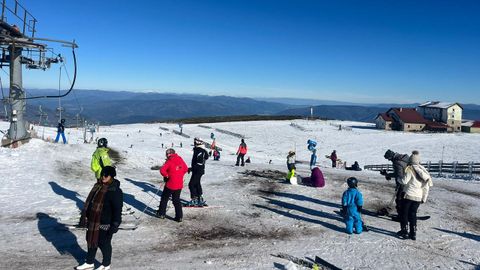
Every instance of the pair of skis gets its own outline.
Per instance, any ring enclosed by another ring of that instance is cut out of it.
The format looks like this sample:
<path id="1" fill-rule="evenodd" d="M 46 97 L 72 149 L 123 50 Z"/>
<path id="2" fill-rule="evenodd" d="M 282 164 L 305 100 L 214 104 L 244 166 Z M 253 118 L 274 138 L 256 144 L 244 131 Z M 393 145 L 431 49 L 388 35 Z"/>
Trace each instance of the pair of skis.
<path id="1" fill-rule="evenodd" d="M 273 256 L 284 259 L 288 260 L 300 266 L 305 267 L 312 269 L 319 270 L 340 270 L 342 269 L 338 267 L 315 255 L 315 259 L 312 263 L 312 261 L 296 257 L 289 254 L 283 253 L 279 253 L 277 254 L 271 256 Z"/>

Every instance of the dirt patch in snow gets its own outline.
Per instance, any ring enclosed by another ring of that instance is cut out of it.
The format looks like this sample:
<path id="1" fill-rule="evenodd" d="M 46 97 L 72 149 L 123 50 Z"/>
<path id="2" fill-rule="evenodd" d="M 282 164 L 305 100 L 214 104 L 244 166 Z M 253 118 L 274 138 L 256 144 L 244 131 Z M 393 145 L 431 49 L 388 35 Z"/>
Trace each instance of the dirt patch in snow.
<path id="1" fill-rule="evenodd" d="M 470 196 L 478 199 L 479 197 L 480 199 L 480 193 L 478 192 L 467 190 L 457 188 L 449 186 L 443 185 L 442 185 L 438 187 L 440 187 L 448 191 L 462 194 L 463 195 Z"/>
<path id="2" fill-rule="evenodd" d="M 126 159 L 126 158 L 122 156 L 122 155 L 118 150 L 111 148 L 110 149 L 108 153 L 111 160 L 116 164 L 123 164 Z"/>
<path id="3" fill-rule="evenodd" d="M 94 176 L 93 172 L 91 172 L 89 168 L 89 164 L 87 165 L 79 161 L 67 162 L 56 161 L 56 168 L 58 172 L 62 177 L 64 179 L 77 179 L 90 180 L 95 177 Z"/>

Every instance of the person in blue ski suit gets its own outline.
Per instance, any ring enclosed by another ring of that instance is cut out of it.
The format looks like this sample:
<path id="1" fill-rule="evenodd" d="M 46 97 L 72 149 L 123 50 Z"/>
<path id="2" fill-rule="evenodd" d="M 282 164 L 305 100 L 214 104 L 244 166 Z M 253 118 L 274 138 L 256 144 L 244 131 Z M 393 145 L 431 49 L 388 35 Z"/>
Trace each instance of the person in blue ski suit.
<path id="1" fill-rule="evenodd" d="M 363 204 L 363 196 L 357 188 L 358 181 L 355 177 L 351 177 L 347 179 L 347 183 L 349 187 L 343 194 L 342 199 L 342 211 L 344 215 L 346 227 L 346 233 L 352 234 L 355 228 L 355 233 L 358 234 L 362 233 L 363 229 L 363 223 L 361 217 L 361 212 Z"/>
<path id="2" fill-rule="evenodd" d="M 312 140 L 308 140 L 307 142 L 308 146 L 308 150 L 312 152 L 311 156 L 310 165 L 310 169 L 311 169 L 315 166 L 317 157 L 316 154 L 316 150 L 317 142 L 316 142 Z"/>
<path id="3" fill-rule="evenodd" d="M 58 142 L 61 135 L 64 144 L 68 143 L 67 142 L 64 132 L 65 128 L 65 119 L 61 119 L 61 121 L 62 122 L 58 123 L 57 129 L 57 133 L 55 141 L 55 143 L 59 143 Z"/>

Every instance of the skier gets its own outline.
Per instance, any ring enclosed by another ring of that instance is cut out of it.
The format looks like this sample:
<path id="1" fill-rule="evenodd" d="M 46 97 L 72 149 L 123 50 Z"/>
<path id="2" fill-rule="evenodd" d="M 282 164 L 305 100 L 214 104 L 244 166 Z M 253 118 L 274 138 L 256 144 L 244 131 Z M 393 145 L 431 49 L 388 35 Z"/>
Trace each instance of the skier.
<path id="1" fill-rule="evenodd" d="M 393 165 L 393 173 L 389 173 L 388 174 L 386 170 L 382 170 L 380 173 L 385 176 L 386 180 L 391 180 L 392 177 L 395 178 L 396 187 L 395 190 L 395 203 L 397 214 L 401 213 L 400 212 L 400 202 L 403 197 L 403 190 L 402 185 L 400 181 L 404 176 L 404 172 L 407 165 L 409 161 L 409 156 L 405 154 L 399 154 L 389 149 L 384 153 L 384 158 L 391 161 Z M 392 212 L 390 205 L 378 211 L 380 215 L 392 215 Z"/>
<path id="2" fill-rule="evenodd" d="M 237 153 L 237 160 L 235 166 L 239 166 L 241 159 L 241 166 L 245 166 L 244 157 L 246 155 L 247 151 L 247 146 L 244 140 L 245 139 L 241 139 L 241 143 L 239 146 L 236 155 Z"/>
<path id="3" fill-rule="evenodd" d="M 413 151 L 409 159 L 408 165 L 405 170 L 405 175 L 400 179 L 400 183 L 404 186 L 404 197 L 401 203 L 399 216 L 400 218 L 401 230 L 397 233 L 400 238 L 405 239 L 409 238 L 416 241 L 416 233 L 417 229 L 416 225 L 417 221 L 417 211 L 421 203 L 425 203 L 431 186 L 433 185 L 431 177 L 426 168 L 420 165 L 420 157 L 418 151 Z M 409 233 L 407 230 L 407 226 L 409 223 Z"/>
<path id="4" fill-rule="evenodd" d="M 316 150 L 317 142 L 314 141 L 309 139 L 307 142 L 308 146 L 308 150 L 312 152 L 311 156 L 310 165 L 310 169 L 313 169 L 314 165 L 315 166 L 317 158 L 316 154 Z"/>
<path id="5" fill-rule="evenodd" d="M 296 160 L 295 159 L 295 152 L 293 151 L 289 151 L 287 157 L 287 171 L 288 169 L 287 177 L 287 181 L 291 181 L 292 178 L 295 177 L 295 168 L 296 170 L 295 164 Z"/>
<path id="6" fill-rule="evenodd" d="M 166 150 L 166 157 L 167 159 L 164 165 L 160 168 L 160 172 L 163 177 L 166 183 L 162 194 L 160 203 L 159 208 L 156 213 L 158 218 L 164 219 L 169 198 L 172 196 L 173 204 L 175 208 L 175 216 L 174 220 L 178 222 L 182 222 L 183 215 L 181 202 L 180 201 L 180 197 L 183 186 L 183 176 L 188 172 L 188 167 L 184 161 L 180 156 L 176 154 L 174 149 L 170 148 Z"/>
<path id="7" fill-rule="evenodd" d="M 330 158 L 332 162 L 332 168 L 336 168 L 337 161 L 337 157 L 336 150 L 333 150 L 332 154 L 331 152 Z"/>
<path id="8" fill-rule="evenodd" d="M 363 223 L 360 214 L 362 209 L 363 203 L 363 197 L 360 191 L 357 190 L 358 181 L 355 177 L 351 177 L 347 179 L 347 183 L 349 188 L 343 193 L 342 198 L 342 212 L 344 215 L 346 227 L 346 231 L 348 234 L 352 234 L 355 228 L 355 233 L 358 234 L 362 233 L 363 229 Z"/>
<path id="9" fill-rule="evenodd" d="M 55 141 L 55 143 L 58 143 L 59 139 L 60 135 L 61 136 L 64 144 L 68 143 L 67 142 L 64 132 L 65 130 L 65 119 L 61 119 L 57 126 L 57 135 Z"/>
<path id="10" fill-rule="evenodd" d="M 96 180 L 100 180 L 101 176 L 101 172 L 104 167 L 107 166 L 111 166 L 112 164 L 111 160 L 108 153 L 109 152 L 109 148 L 107 148 L 108 144 L 108 142 L 106 138 L 100 138 L 97 142 L 97 148 L 93 154 L 92 156 L 91 165 L 91 169 L 95 174 Z"/>
<path id="11" fill-rule="evenodd" d="M 80 226 L 87 228 L 86 236 L 88 249 L 87 257 L 85 263 L 75 268 L 78 270 L 90 270 L 94 268 L 94 262 L 97 249 L 100 248 L 103 256 L 102 265 L 96 270 L 109 270 L 110 268 L 112 253 L 112 248 L 111 241 L 113 236 L 118 230 L 121 223 L 121 214 L 123 203 L 123 193 L 120 187 L 120 182 L 115 178 L 116 174 L 115 168 L 110 166 L 105 166 L 101 173 L 101 179 L 94 185 L 85 202 L 80 221 Z"/>
<path id="12" fill-rule="evenodd" d="M 194 206 L 202 207 L 203 206 L 207 206 L 203 198 L 203 193 L 201 183 L 201 178 L 205 172 L 205 166 L 206 160 L 210 157 L 204 147 L 204 142 L 197 138 L 195 138 L 191 166 L 188 170 L 189 174 L 191 171 L 192 173 L 189 184 L 190 195 L 191 197 L 191 201 L 187 203 L 187 206 L 193 207 Z"/>

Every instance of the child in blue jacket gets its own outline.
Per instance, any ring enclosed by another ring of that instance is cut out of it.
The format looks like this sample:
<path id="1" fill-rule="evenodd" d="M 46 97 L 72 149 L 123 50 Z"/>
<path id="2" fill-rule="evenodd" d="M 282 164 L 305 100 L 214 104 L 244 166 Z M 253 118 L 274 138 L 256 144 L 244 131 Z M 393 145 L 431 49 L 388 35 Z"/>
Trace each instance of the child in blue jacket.
<path id="1" fill-rule="evenodd" d="M 343 194 L 342 199 L 342 211 L 344 214 L 346 226 L 346 231 L 348 234 L 352 234 L 355 227 L 355 233 L 358 234 L 362 233 L 363 229 L 363 223 L 361 217 L 361 212 L 363 204 L 363 196 L 357 188 L 358 181 L 355 177 L 351 177 L 347 179 L 347 183 L 349 187 Z"/>

